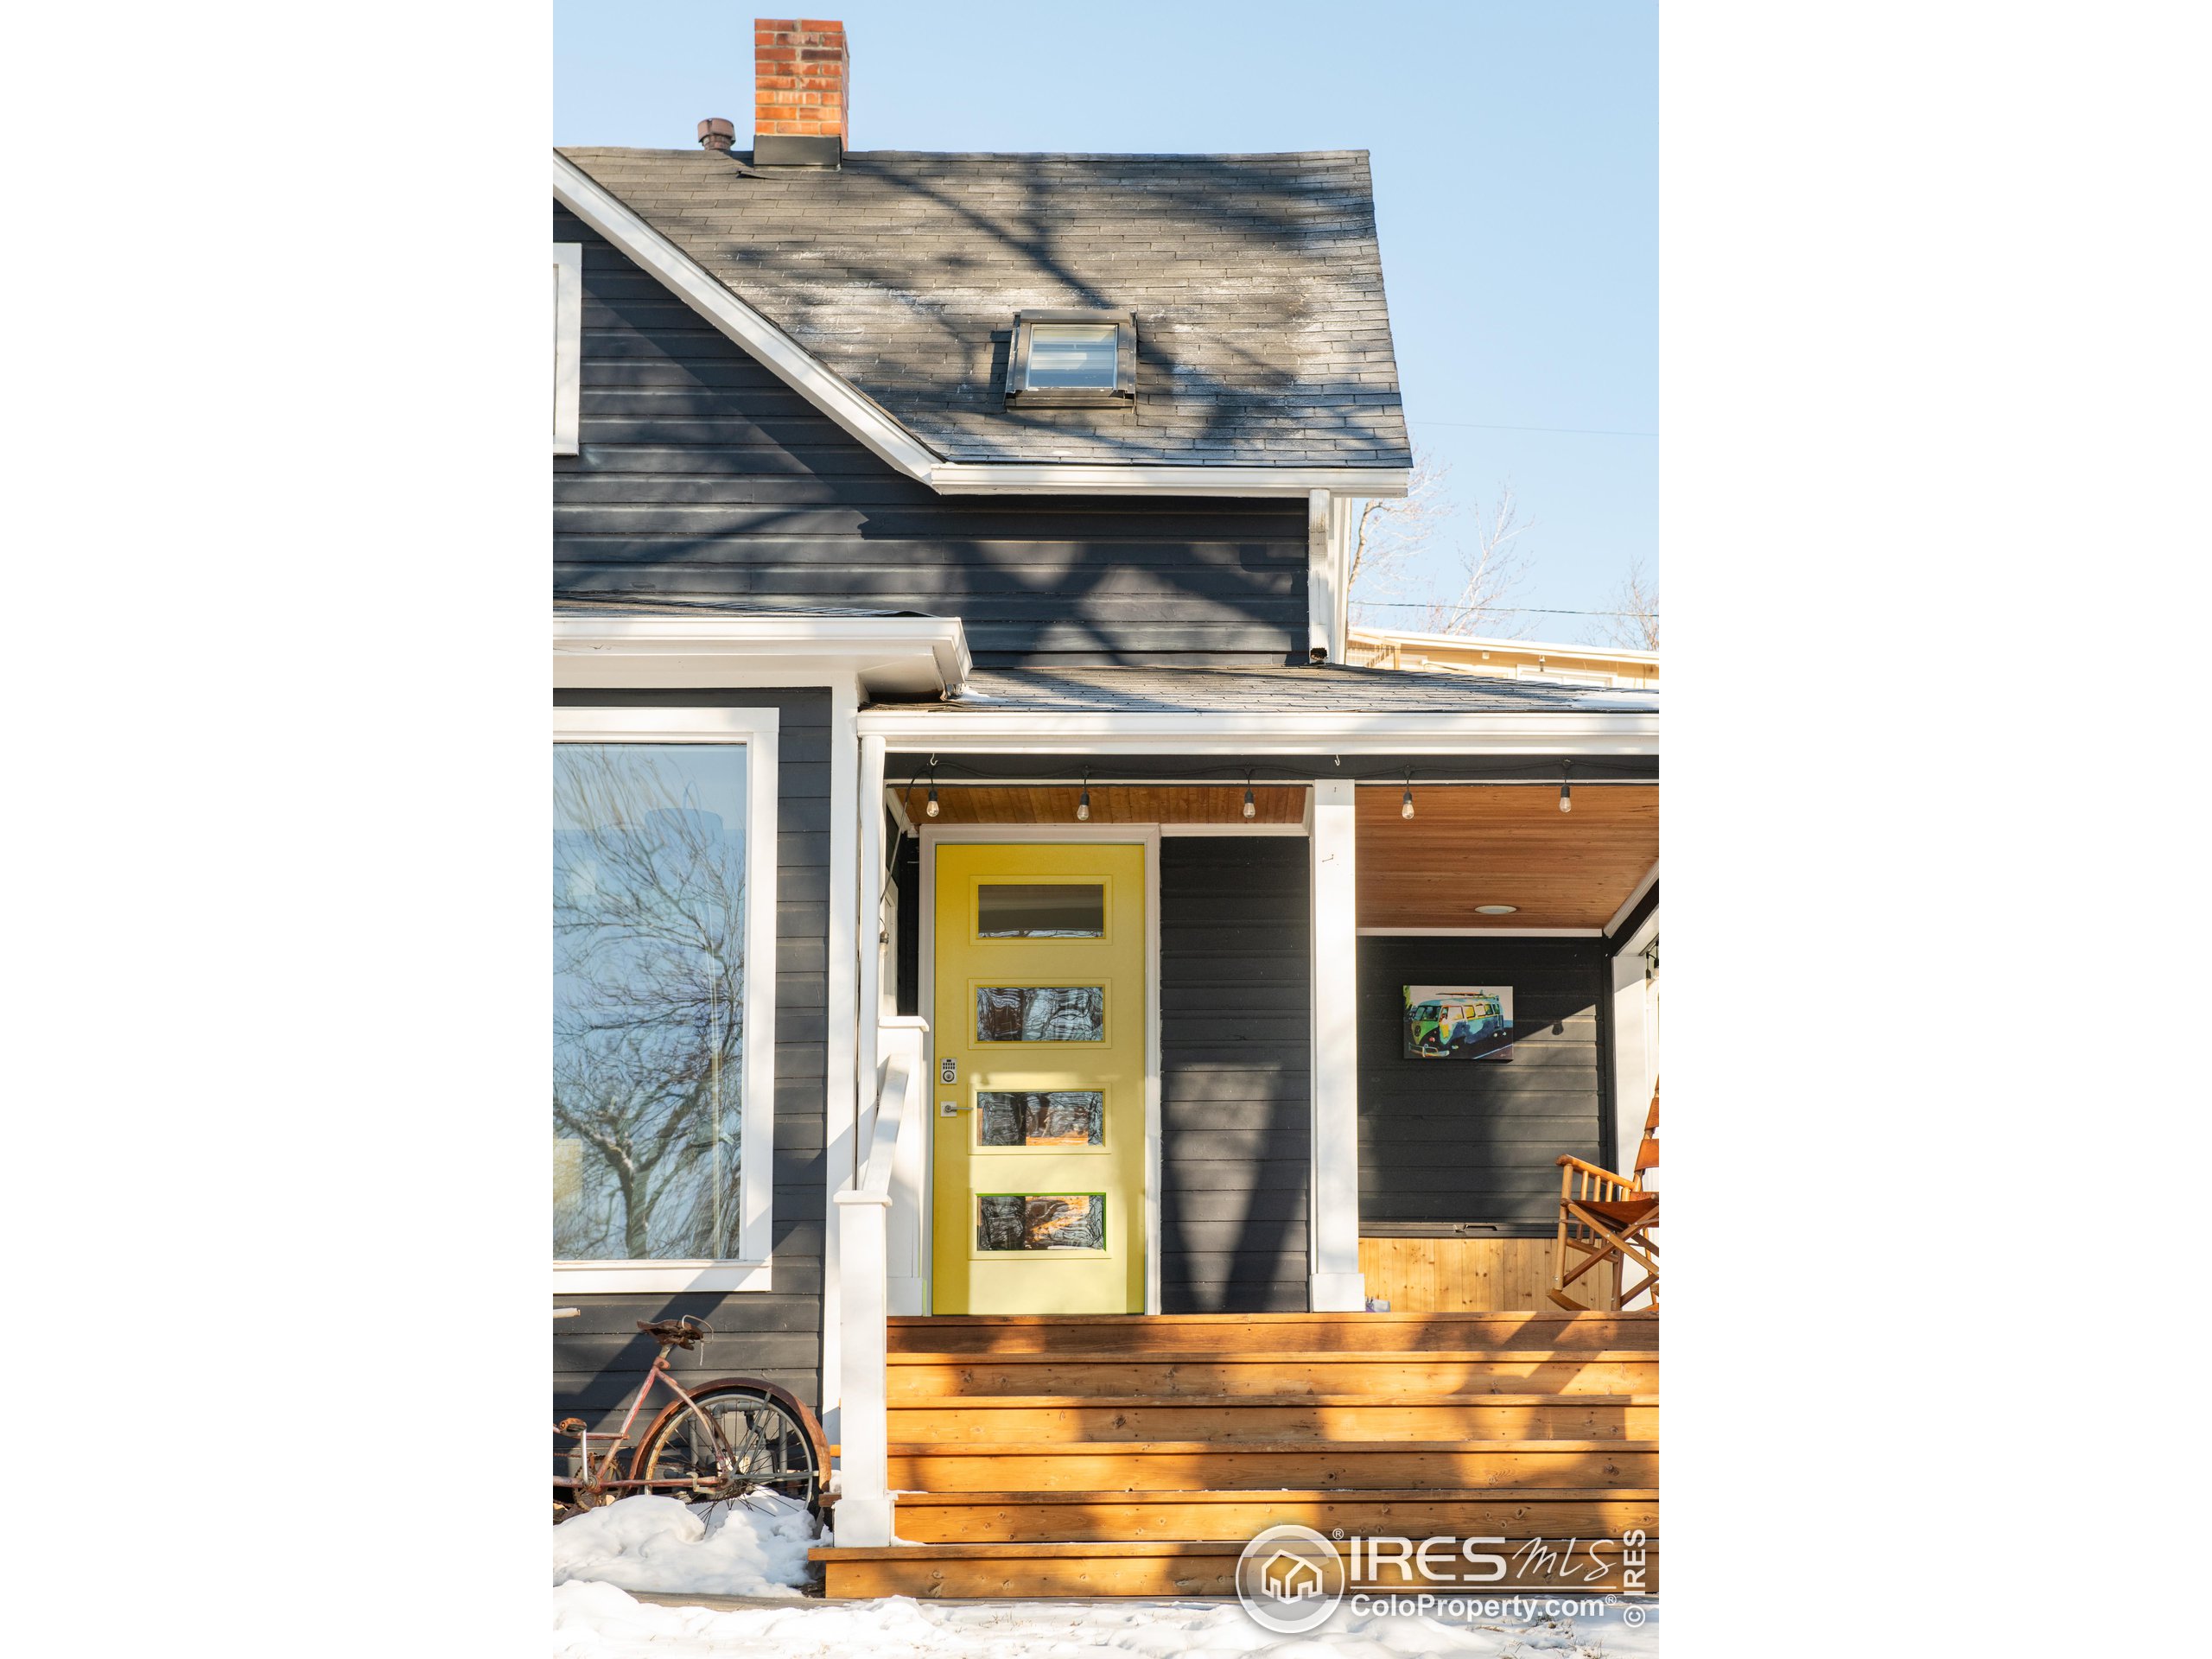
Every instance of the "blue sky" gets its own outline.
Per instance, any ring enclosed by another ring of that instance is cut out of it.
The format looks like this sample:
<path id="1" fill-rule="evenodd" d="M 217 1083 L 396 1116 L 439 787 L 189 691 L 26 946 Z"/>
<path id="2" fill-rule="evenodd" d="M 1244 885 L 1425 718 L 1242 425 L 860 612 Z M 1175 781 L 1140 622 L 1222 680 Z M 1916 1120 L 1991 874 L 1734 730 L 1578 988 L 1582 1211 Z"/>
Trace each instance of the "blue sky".
<path id="1" fill-rule="evenodd" d="M 852 139 L 856 149 L 1218 152 L 1362 147 L 1371 151 L 1384 270 L 1408 416 L 1417 444 L 1449 465 L 1465 540 L 1473 505 L 1510 480 L 1522 509 L 1533 569 L 1517 600 L 1524 607 L 1601 610 L 1633 557 L 1657 569 L 1657 441 L 1656 426 L 1657 6 L 1608 0 L 1441 4 L 1120 3 L 1111 9 L 955 0 L 832 4 L 852 42 Z M 690 147 L 700 118 L 720 114 L 749 128 L 752 9 L 663 0 L 649 5 L 564 0 L 555 6 L 555 143 Z M 1549 639 L 1590 638 L 1592 618 L 1525 613 L 1516 631 Z"/>

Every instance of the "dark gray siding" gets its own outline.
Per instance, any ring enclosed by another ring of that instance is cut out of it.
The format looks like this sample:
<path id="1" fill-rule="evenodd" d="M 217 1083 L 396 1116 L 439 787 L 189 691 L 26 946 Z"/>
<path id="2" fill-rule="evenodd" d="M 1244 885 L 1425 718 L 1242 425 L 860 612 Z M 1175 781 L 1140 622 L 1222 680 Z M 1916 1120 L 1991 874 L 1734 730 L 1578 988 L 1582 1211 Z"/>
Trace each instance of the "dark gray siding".
<path id="1" fill-rule="evenodd" d="M 695 1313 L 717 1333 L 692 1353 L 674 1357 L 679 1372 L 703 1376 L 738 1374 L 766 1377 L 818 1408 L 825 1169 L 830 697 L 824 689 L 775 691 L 561 692 L 556 702 L 569 706 L 641 705 L 773 707 L 779 711 L 779 746 L 772 1292 L 766 1293 L 563 1297 L 584 1313 L 554 1325 L 555 1412 L 611 1427 L 651 1361 L 655 1347 L 635 1331 L 636 1320 Z M 656 1389 L 654 1410 L 669 1397 Z"/>
<path id="2" fill-rule="evenodd" d="M 1211 663 L 1302 661 L 1306 621 L 1305 502 L 1200 498 L 944 497 L 889 468 L 576 219 L 556 208 L 554 238 L 585 246 L 581 455 L 556 458 L 556 590 L 568 594 L 721 600 L 776 607 L 855 607 L 958 615 L 979 664 L 1045 662 Z"/>
<path id="3" fill-rule="evenodd" d="M 1303 1310 L 1306 1306 L 1308 1262 L 1309 1039 L 1307 843 L 1302 837 L 1169 837 L 1160 841 L 1160 994 L 1162 1015 L 1161 1305 L 1163 1313 Z"/>
<path id="4" fill-rule="evenodd" d="M 1560 1154 L 1603 1160 L 1609 1095 L 1605 1033 L 1607 972 L 1602 942 L 1375 937 L 1360 940 L 1358 1045 L 1362 1224 L 1481 1224 L 1484 1231 L 1532 1233 L 1546 1230 L 1555 1217 Z M 1408 1059 L 1402 1055 L 1402 987 L 1459 982 L 1513 987 L 1516 1039 L 1510 1062 Z"/>

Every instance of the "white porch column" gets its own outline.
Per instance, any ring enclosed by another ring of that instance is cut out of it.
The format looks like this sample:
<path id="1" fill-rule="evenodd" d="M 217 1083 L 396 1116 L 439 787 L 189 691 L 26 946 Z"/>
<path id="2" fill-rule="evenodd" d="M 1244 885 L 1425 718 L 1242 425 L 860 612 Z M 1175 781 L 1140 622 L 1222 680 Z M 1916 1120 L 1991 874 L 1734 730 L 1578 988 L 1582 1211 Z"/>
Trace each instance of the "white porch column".
<path id="1" fill-rule="evenodd" d="M 830 910 L 826 973 L 827 1046 L 825 1179 L 830 1198 L 851 1184 L 859 1168 L 861 1096 L 871 1075 L 859 1070 L 858 936 L 862 879 L 857 855 L 858 820 L 855 804 L 859 765 L 856 720 L 859 690 L 855 677 L 847 675 L 833 684 L 830 749 Z M 825 1434 L 833 1444 L 841 1437 L 840 1229 L 833 1209 L 826 1213 L 822 1312 L 821 1418 Z"/>
<path id="2" fill-rule="evenodd" d="M 1314 1311 L 1362 1311 L 1365 1305 L 1364 1284 L 1358 1263 L 1358 1152 L 1357 1112 L 1357 949 L 1354 784 L 1324 780 L 1314 785 L 1311 829 L 1311 1172 L 1309 1306 Z"/>

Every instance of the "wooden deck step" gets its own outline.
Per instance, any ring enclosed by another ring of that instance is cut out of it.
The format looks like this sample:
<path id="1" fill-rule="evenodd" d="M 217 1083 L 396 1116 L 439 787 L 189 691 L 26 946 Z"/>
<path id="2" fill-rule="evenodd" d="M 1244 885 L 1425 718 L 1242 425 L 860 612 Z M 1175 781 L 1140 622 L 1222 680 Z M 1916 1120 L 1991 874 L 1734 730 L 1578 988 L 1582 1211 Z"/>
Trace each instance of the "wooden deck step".
<path id="1" fill-rule="evenodd" d="M 1657 1438 L 1657 1395 L 1206 1395 L 1172 1401 L 1154 1395 L 972 1395 L 904 1402 L 889 1409 L 891 1439 L 901 1441 L 1259 1441 L 1306 1440 L 1328 1442 L 1571 1438 L 1649 1440 Z"/>
<path id="2" fill-rule="evenodd" d="M 1308 1440 L 982 1443 L 952 1441 L 891 1444 L 888 1482 L 899 1491 L 1141 1491 L 1294 1489 L 1484 1489 L 1527 1487 L 1656 1486 L 1658 1443 L 1649 1440 L 1528 1439 L 1478 1441 L 1458 1440 L 1318 1443 Z"/>
<path id="3" fill-rule="evenodd" d="M 1360 1535 L 1566 1537 L 1618 1537 L 1632 1528 L 1656 1536 L 1659 1498 L 1656 1488 L 1598 1487 L 1467 1491 L 1415 1489 L 1162 1491 L 942 1491 L 904 1493 L 897 1501 L 898 1535 L 917 1542 L 1152 1541 L 1248 1538 L 1271 1525 L 1295 1522 L 1326 1534 L 1337 1527 Z"/>
<path id="4" fill-rule="evenodd" d="M 1608 1395 L 1654 1393 L 1659 1385 L 1656 1347 L 1644 1345 L 1580 1350 L 1546 1347 L 1389 1351 L 1350 1353 L 1262 1350 L 1224 1354 L 1090 1357 L 1058 1351 L 973 1354 L 933 1350 L 895 1351 L 887 1356 L 887 1384 L 891 1403 L 901 1406 L 931 1398 L 1012 1395 L 1148 1396 L 1156 1399 L 1247 1395 L 1376 1396 L 1507 1394 Z"/>
<path id="5" fill-rule="evenodd" d="M 1082 1596 L 1233 1597 L 1234 1573 L 1245 1541 L 991 1544 L 940 1543 L 856 1549 L 823 1548 L 810 1551 L 810 1559 L 823 1565 L 826 1594 L 837 1599 L 903 1595 L 928 1599 L 988 1599 Z M 1619 1559 L 1609 1551 L 1597 1559 L 1607 1570 L 1600 1580 L 1584 1580 L 1592 1562 L 1579 1550 L 1572 1568 L 1563 1570 L 1558 1540 L 1534 1541 L 1510 1536 L 1490 1549 L 1507 1559 L 1505 1580 L 1464 1586 L 1408 1582 L 1388 1565 L 1378 1578 L 1363 1573 L 1353 1582 L 1360 1589 L 1493 1595 L 1516 1591 L 1535 1591 L 1554 1595 L 1595 1596 L 1619 1588 Z M 1647 1544 L 1646 1587 L 1657 1590 L 1657 1541 Z"/>
<path id="6" fill-rule="evenodd" d="M 1122 1357 L 1158 1353 L 1224 1355 L 1243 1351 L 1358 1353 L 1499 1348 L 1657 1348 L 1657 1321 L 1649 1316 L 1530 1311 L 1509 1313 L 998 1316 L 899 1316 L 889 1320 L 890 1351 L 984 1354 L 1054 1353 Z"/>

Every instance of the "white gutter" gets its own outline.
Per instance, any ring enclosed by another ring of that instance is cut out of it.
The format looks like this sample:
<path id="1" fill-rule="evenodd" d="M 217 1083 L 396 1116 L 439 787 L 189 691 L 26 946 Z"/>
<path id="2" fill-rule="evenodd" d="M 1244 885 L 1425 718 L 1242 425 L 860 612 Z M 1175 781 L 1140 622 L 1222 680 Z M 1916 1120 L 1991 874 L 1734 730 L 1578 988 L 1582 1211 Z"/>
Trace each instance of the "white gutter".
<path id="1" fill-rule="evenodd" d="M 1239 497 L 1306 495 L 1320 489 L 1347 497 L 1402 497 L 1407 493 L 1408 474 L 1404 469 L 1214 465 L 939 462 L 931 468 L 927 480 L 942 493 L 1137 493 Z"/>
<path id="2" fill-rule="evenodd" d="M 1043 753 L 1073 748 L 1087 753 L 1176 753 L 1243 755 L 1273 753 L 1362 755 L 1422 753 L 1647 756 L 1659 753 L 1657 714 L 1414 714 L 1395 713 L 1087 713 L 1002 712 L 924 707 L 863 710 L 857 721 L 861 734 L 883 736 L 893 749 L 930 745 L 960 753 Z"/>
<path id="3" fill-rule="evenodd" d="M 866 695 L 925 696 L 957 693 L 973 665 L 962 625 L 957 618 L 779 615 L 686 615 L 556 613 L 553 620 L 554 683 L 556 688 L 711 687 L 747 683 L 802 683 L 810 675 L 855 675 Z"/>

